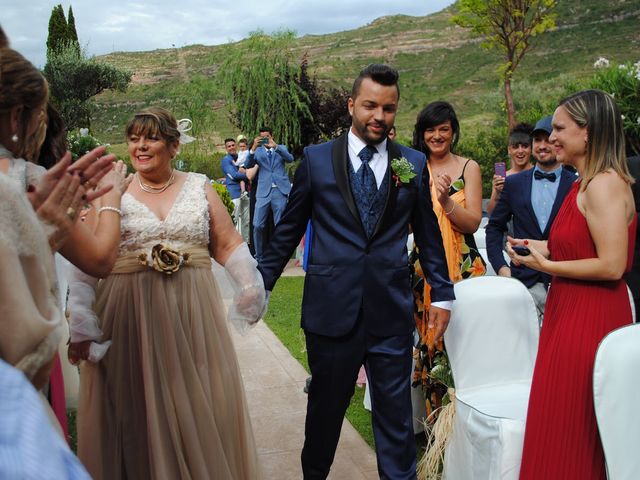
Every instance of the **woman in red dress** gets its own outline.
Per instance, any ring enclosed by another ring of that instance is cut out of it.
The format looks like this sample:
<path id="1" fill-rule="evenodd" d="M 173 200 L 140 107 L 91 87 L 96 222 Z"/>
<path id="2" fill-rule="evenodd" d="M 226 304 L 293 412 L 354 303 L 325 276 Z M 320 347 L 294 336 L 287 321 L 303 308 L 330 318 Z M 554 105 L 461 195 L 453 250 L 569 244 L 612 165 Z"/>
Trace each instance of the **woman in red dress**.
<path id="1" fill-rule="evenodd" d="M 561 101 L 553 116 L 553 130 L 550 139 L 554 146 L 558 160 L 577 169 L 580 176 L 566 197 L 552 227 L 548 242 L 510 238 L 507 250 L 513 261 L 553 275 L 547 301 L 530 395 L 520 479 L 606 479 L 605 462 L 595 417 L 592 392 L 592 372 L 597 345 L 607 333 L 632 321 L 630 301 L 622 275 L 631 265 L 637 219 L 630 185 L 633 181 L 627 168 L 621 115 L 612 97 L 598 90 L 588 90 L 573 95 Z M 531 253 L 524 256 L 517 254 L 511 246 L 527 246 Z"/>

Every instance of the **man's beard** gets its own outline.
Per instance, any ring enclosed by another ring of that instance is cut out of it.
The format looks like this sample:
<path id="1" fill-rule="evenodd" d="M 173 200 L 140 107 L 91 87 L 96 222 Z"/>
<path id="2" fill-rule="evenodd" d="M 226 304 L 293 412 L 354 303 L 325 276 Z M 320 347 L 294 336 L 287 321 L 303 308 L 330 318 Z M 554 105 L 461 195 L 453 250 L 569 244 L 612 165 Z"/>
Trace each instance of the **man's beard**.
<path id="1" fill-rule="evenodd" d="M 538 165 L 540 165 L 544 167 L 550 167 L 556 165 L 558 162 L 556 158 L 555 158 L 544 161 L 538 160 L 537 161 Z"/>

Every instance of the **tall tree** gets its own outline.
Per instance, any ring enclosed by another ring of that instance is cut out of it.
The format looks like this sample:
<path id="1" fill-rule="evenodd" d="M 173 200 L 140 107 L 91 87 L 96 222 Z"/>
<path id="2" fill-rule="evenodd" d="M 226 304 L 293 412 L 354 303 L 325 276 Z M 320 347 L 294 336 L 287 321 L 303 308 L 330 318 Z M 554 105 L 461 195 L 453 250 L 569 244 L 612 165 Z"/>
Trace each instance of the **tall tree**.
<path id="1" fill-rule="evenodd" d="M 75 20 L 73 12 L 71 5 L 69 7 L 67 19 L 67 42 L 71 45 L 75 46 L 80 51 L 80 46 L 77 33 L 75 24 Z"/>
<path id="2" fill-rule="evenodd" d="M 48 57 L 50 52 L 57 52 L 68 43 L 68 26 L 62 5 L 53 6 L 49 21 L 47 44 L 47 55 Z"/>
<path id="3" fill-rule="evenodd" d="M 68 44 L 58 50 L 50 53 L 44 72 L 49 84 L 51 100 L 61 115 L 68 130 L 80 127 L 90 127 L 90 121 L 92 105 L 91 98 L 108 89 L 126 90 L 132 74 L 89 57 L 73 45 Z"/>
<path id="4" fill-rule="evenodd" d="M 306 52 L 300 63 L 300 73 L 298 77 L 298 85 L 307 95 L 310 117 L 304 117 L 300 119 L 301 129 L 301 143 L 298 149 L 294 148 L 294 154 L 300 154 L 304 146 L 337 136 L 349 127 L 352 122 L 346 105 L 351 92 L 343 87 L 335 88 L 323 86 L 318 81 L 317 76 L 311 77 L 308 70 L 308 58 Z"/>
<path id="5" fill-rule="evenodd" d="M 240 43 L 229 47 L 230 51 L 220 70 L 221 82 L 231 109 L 232 121 L 240 130 L 248 135 L 256 134 L 261 125 L 271 126 L 278 141 L 292 146 L 299 145 L 302 139 L 301 118 L 311 118 L 307 95 L 298 83 L 299 67 L 292 52 L 292 43 L 295 37 L 292 31 L 284 31 L 269 35 L 259 31 L 251 33 L 248 39 Z"/>
<path id="6" fill-rule="evenodd" d="M 458 0 L 457 5 L 458 11 L 451 20 L 459 26 L 470 29 L 474 34 L 485 37 L 482 44 L 484 48 L 497 50 L 503 58 L 503 62 L 500 68 L 500 73 L 504 88 L 504 92 L 509 128 L 511 129 L 517 123 L 511 88 L 511 83 L 515 70 L 530 47 L 533 37 L 555 27 L 555 8 L 558 0 Z"/>

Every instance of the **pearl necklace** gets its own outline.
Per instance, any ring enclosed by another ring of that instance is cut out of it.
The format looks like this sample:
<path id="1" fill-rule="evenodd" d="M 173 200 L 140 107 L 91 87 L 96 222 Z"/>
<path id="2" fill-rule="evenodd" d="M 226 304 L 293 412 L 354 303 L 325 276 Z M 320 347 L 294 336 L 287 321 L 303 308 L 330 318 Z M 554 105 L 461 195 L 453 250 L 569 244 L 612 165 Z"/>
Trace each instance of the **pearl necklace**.
<path id="1" fill-rule="evenodd" d="M 136 177 L 139 185 L 142 190 L 148 193 L 155 194 L 159 194 L 165 191 L 173 182 L 175 178 L 175 171 L 176 170 L 172 169 L 171 175 L 167 182 L 164 185 L 157 187 L 146 184 L 142 182 L 138 173 L 136 173 Z"/>

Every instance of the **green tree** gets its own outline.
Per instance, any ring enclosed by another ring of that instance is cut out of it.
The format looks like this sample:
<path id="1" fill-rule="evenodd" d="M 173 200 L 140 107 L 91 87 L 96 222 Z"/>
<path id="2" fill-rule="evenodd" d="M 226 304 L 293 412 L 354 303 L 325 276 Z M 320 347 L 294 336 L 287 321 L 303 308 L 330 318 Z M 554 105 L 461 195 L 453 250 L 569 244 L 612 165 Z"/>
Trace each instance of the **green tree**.
<path id="1" fill-rule="evenodd" d="M 458 12 L 453 16 L 452 21 L 459 26 L 470 29 L 474 34 L 485 37 L 482 46 L 490 50 L 496 50 L 504 59 L 499 71 L 504 88 L 504 92 L 509 128 L 511 129 L 517 122 L 511 87 L 511 81 L 515 71 L 524 56 L 530 48 L 533 37 L 555 27 L 555 8 L 558 0 L 458 0 L 457 5 Z"/>
<path id="2" fill-rule="evenodd" d="M 79 51 L 80 47 L 78 37 L 75 24 L 75 20 L 72 8 L 70 5 L 69 7 L 67 19 L 67 41 L 69 45 L 74 45 Z"/>
<path id="3" fill-rule="evenodd" d="M 295 37 L 292 31 L 284 31 L 269 35 L 257 30 L 251 33 L 249 38 L 239 44 L 230 46 L 227 58 L 220 69 L 221 84 L 231 108 L 232 122 L 243 132 L 249 135 L 257 133 L 261 125 L 267 125 L 271 127 L 278 142 L 294 146 L 302 142 L 301 119 L 310 117 L 307 95 L 297 82 L 300 72 L 299 66 L 292 53 L 292 44 Z"/>
<path id="4" fill-rule="evenodd" d="M 68 43 L 68 26 L 62 6 L 59 4 L 53 8 L 49 20 L 47 44 L 47 59 L 51 52 L 57 52 Z"/>
<path id="5" fill-rule="evenodd" d="M 131 73 L 88 57 L 86 53 L 72 45 L 67 45 L 56 51 L 49 52 L 49 57 L 44 72 L 49 84 L 51 100 L 60 113 L 68 130 L 80 127 L 89 127 L 92 107 L 91 98 L 108 89 L 125 91 L 131 79 Z"/>
<path id="6" fill-rule="evenodd" d="M 308 59 L 306 53 L 300 62 L 300 71 L 297 82 L 301 89 L 306 93 L 310 115 L 300 119 L 301 131 L 301 144 L 298 149 L 294 149 L 294 155 L 302 154 L 302 148 L 307 145 L 335 137 L 347 129 L 351 123 L 351 118 L 348 112 L 347 103 L 350 93 L 345 87 L 332 88 L 321 85 L 316 76 L 311 77 L 308 70 Z"/>

